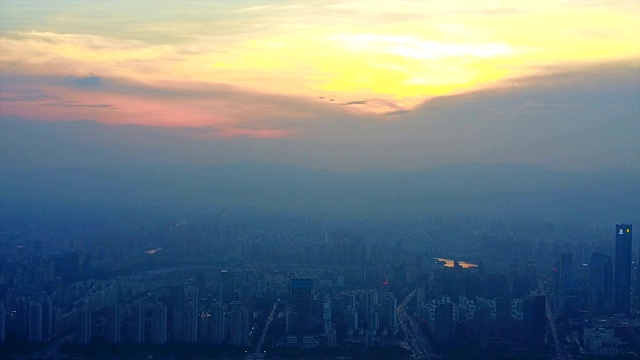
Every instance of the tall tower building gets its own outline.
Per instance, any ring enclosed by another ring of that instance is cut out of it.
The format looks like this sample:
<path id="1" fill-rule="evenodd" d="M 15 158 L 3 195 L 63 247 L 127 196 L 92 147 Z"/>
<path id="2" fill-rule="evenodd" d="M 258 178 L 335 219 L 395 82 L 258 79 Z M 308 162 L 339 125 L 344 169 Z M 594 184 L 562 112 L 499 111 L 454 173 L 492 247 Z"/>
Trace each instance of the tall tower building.
<path id="1" fill-rule="evenodd" d="M 47 340 L 51 338 L 54 334 L 53 333 L 54 326 L 53 325 L 53 306 L 51 298 L 48 297 L 41 301 L 42 313 L 42 334 L 43 340 Z"/>
<path id="2" fill-rule="evenodd" d="M 246 344 L 247 340 L 247 329 L 248 311 L 237 304 L 229 313 L 229 344 L 236 346 L 242 346 Z"/>
<path id="3" fill-rule="evenodd" d="M 525 339 L 531 349 L 536 351 L 543 350 L 545 342 L 545 326 L 546 318 L 545 314 L 546 310 L 546 299 L 544 295 L 537 295 L 533 296 L 529 296 L 523 300 L 523 320 L 525 331 Z"/>
<path id="4" fill-rule="evenodd" d="M 613 296 L 613 267 L 611 257 L 600 252 L 592 253 L 590 269 L 590 309 L 593 314 L 601 314 L 608 313 L 612 310 Z"/>
<path id="5" fill-rule="evenodd" d="M 4 304 L 5 303 L 0 303 L 0 344 L 1 344 L 5 343 L 6 339 L 5 309 Z"/>
<path id="6" fill-rule="evenodd" d="M 184 308 L 182 340 L 185 342 L 190 343 L 196 342 L 198 339 L 198 327 L 199 315 L 198 306 L 192 303 L 190 303 L 186 305 L 185 304 Z"/>
<path id="7" fill-rule="evenodd" d="M 115 344 L 119 344 L 121 341 L 121 310 L 120 305 L 114 304 L 109 307 L 107 313 L 106 329 L 105 334 L 105 340 L 110 343 Z"/>
<path id="8" fill-rule="evenodd" d="M 566 314 L 566 305 L 567 289 L 573 286 L 573 254 L 569 253 L 561 253 L 560 271 L 559 294 L 558 298 L 559 302 L 559 314 Z"/>
<path id="9" fill-rule="evenodd" d="M 328 337 L 329 333 L 332 328 L 332 304 L 331 299 L 327 297 L 323 303 L 323 323 L 324 335 Z"/>
<path id="10" fill-rule="evenodd" d="M 136 302 L 131 307 L 131 315 L 129 332 L 130 340 L 134 343 L 144 343 L 145 339 L 145 310 L 144 305 L 140 302 Z"/>
<path id="11" fill-rule="evenodd" d="M 29 308 L 29 337 L 28 335 L 29 342 L 43 342 L 42 323 L 42 307 L 40 302 L 36 301 L 31 301 Z"/>
<path id="12" fill-rule="evenodd" d="M 153 344 L 164 344 L 167 340 L 167 307 L 160 303 L 157 304 L 152 307 L 151 327 L 150 331 L 151 333 L 151 340 Z"/>
<path id="13" fill-rule="evenodd" d="M 614 295 L 614 307 L 615 313 L 626 314 L 630 312 L 630 297 L 632 250 L 632 226 L 629 224 L 616 224 L 615 250 Z"/>
<path id="14" fill-rule="evenodd" d="M 226 305 L 221 302 L 217 302 L 212 306 L 211 313 L 211 330 L 212 336 L 214 343 L 219 344 L 225 342 L 226 338 Z"/>
<path id="15" fill-rule="evenodd" d="M 310 330 L 312 325 L 311 321 L 312 309 L 312 297 L 313 281 L 310 279 L 291 279 L 290 282 L 291 306 L 291 322 L 290 331 L 294 334 L 300 335 L 307 334 Z"/>
<path id="16" fill-rule="evenodd" d="M 381 307 L 379 321 L 381 327 L 387 328 L 387 330 L 391 332 L 398 325 L 396 307 L 397 309 L 397 300 L 393 293 L 388 293 L 383 295 L 381 302 Z"/>
<path id="17" fill-rule="evenodd" d="M 92 339 L 92 317 L 91 310 L 89 310 L 88 303 L 89 302 L 85 301 L 85 305 L 82 310 L 79 311 L 78 316 L 78 331 L 76 337 L 76 341 L 81 344 L 89 344 Z"/>

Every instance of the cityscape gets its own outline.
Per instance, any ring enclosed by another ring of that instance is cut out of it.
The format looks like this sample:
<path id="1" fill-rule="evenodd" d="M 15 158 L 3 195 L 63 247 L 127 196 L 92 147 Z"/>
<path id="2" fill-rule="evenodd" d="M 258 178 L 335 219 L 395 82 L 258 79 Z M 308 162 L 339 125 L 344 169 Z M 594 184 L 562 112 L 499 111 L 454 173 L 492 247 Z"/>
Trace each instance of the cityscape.
<path id="1" fill-rule="evenodd" d="M 2 298 L 0 332 L 3 352 L 13 358 L 109 357 L 289 359 L 294 358 L 417 359 L 493 358 L 502 359 L 588 359 L 601 357 L 634 358 L 640 353 L 639 272 L 640 251 L 632 243 L 633 226 L 626 224 L 561 227 L 552 223 L 488 222 L 475 218 L 448 218 L 438 215 L 412 219 L 379 221 L 270 214 L 215 213 L 186 220 L 144 218 L 112 219 L 102 225 L 77 221 L 66 227 L 53 227 L 51 222 L 34 219 L 2 223 Z"/>
<path id="2" fill-rule="evenodd" d="M 640 359 L 640 83 L 640 0 L 439 1 L 417 0 L 0 0 L 0 360 L 579 360 Z"/>

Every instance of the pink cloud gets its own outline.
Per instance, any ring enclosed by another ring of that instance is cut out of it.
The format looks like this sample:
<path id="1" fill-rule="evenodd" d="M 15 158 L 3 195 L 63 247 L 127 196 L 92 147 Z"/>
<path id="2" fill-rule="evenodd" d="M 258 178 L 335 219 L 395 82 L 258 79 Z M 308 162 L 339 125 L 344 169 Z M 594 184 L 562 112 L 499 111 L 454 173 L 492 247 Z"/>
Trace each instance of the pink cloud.
<path id="1" fill-rule="evenodd" d="M 310 114 L 303 106 L 297 107 L 286 99 L 270 96 L 238 91 L 212 86 L 207 87 L 200 84 L 167 84 L 171 87 L 153 87 L 136 84 L 120 84 L 113 82 L 102 83 L 96 82 L 96 87 L 73 86 L 78 81 L 61 81 L 48 79 L 47 81 L 10 81 L 1 91 L 1 114 L 17 116 L 45 121 L 59 121 L 92 120 L 109 124 L 130 124 L 148 126 L 216 129 L 202 137 L 241 137 L 274 138 L 288 137 L 294 134 L 293 130 L 283 129 L 282 123 L 290 119 L 300 119 L 309 118 Z"/>

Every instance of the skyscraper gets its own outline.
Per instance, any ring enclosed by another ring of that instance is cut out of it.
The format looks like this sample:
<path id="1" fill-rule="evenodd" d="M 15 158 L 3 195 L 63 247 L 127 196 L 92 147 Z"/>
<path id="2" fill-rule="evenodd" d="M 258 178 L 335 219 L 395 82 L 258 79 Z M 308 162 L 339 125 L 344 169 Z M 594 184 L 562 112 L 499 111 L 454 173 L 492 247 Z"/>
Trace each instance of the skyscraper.
<path id="1" fill-rule="evenodd" d="M 47 340 L 53 336 L 53 307 L 51 298 L 47 297 L 41 301 L 42 313 L 42 334 L 43 340 Z"/>
<path id="2" fill-rule="evenodd" d="M 29 331 L 28 336 L 29 342 L 43 342 L 42 329 L 42 307 L 40 302 L 36 301 L 31 301 L 29 309 Z"/>
<path id="3" fill-rule="evenodd" d="M 5 332 L 6 328 L 5 327 L 5 312 L 4 303 L 0 303 L 0 344 L 6 343 L 5 342 L 6 335 Z"/>
<path id="4" fill-rule="evenodd" d="M 119 304 L 114 304 L 108 307 L 105 334 L 105 339 L 108 343 L 117 344 L 121 342 L 121 308 Z"/>
<path id="5" fill-rule="evenodd" d="M 87 301 L 85 301 L 85 306 L 79 311 L 78 316 L 78 326 L 76 338 L 76 341 L 81 344 L 89 344 L 92 339 L 92 313 L 88 308 Z"/>
<path id="6" fill-rule="evenodd" d="M 600 252 L 592 253 L 590 268 L 590 309 L 593 314 L 601 314 L 610 312 L 612 307 L 613 294 L 612 293 L 612 283 L 613 273 L 611 257 Z"/>
<path id="7" fill-rule="evenodd" d="M 226 305 L 221 302 L 217 302 L 212 306 L 211 313 L 211 330 L 212 336 L 214 343 L 219 344 L 223 343 L 226 339 L 226 319 L 225 315 L 226 311 Z"/>
<path id="8" fill-rule="evenodd" d="M 199 316 L 198 305 L 191 303 L 184 305 L 184 310 L 182 334 L 182 341 L 189 343 L 197 342 L 198 338 L 198 326 Z"/>
<path id="9" fill-rule="evenodd" d="M 559 301 L 559 313 L 563 315 L 566 311 L 566 305 L 567 289 L 573 286 L 573 254 L 569 253 L 561 253 L 560 272 L 559 295 L 558 299 Z"/>
<path id="10" fill-rule="evenodd" d="M 525 339 L 531 350 L 543 350 L 545 342 L 546 300 L 545 295 L 536 295 L 534 296 L 529 296 L 523 300 L 523 320 L 525 332 Z"/>
<path id="11" fill-rule="evenodd" d="M 137 302 L 131 305 L 131 315 L 129 332 L 130 340 L 134 343 L 144 343 L 145 339 L 145 310 L 144 306 L 141 302 Z"/>
<path id="12" fill-rule="evenodd" d="M 632 251 L 632 226 L 629 224 L 616 224 L 615 251 L 615 257 L 614 304 L 615 312 L 621 314 L 626 314 L 630 312 L 630 295 Z"/>
<path id="13" fill-rule="evenodd" d="M 153 344 L 164 344 L 167 340 L 167 308 L 161 303 L 159 303 L 154 305 L 152 309 L 151 326 L 150 333 L 151 331 L 151 340 Z"/>
<path id="14" fill-rule="evenodd" d="M 310 279 L 291 279 L 290 282 L 291 306 L 291 322 L 290 331 L 294 334 L 302 335 L 303 334 L 307 334 L 311 328 L 312 298 L 313 281 Z"/>

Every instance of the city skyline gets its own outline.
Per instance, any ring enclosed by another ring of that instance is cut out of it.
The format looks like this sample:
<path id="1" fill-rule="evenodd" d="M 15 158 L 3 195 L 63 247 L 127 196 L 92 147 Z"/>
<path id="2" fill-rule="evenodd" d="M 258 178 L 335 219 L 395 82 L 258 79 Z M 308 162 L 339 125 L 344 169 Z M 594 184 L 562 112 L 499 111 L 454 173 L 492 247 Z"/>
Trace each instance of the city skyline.
<path id="1" fill-rule="evenodd" d="M 640 3 L 636 0 L 442 1 L 418 0 L 232 0 L 0 0 L 0 357 L 10 359 L 38 358 L 233 359 L 253 360 L 312 359 L 386 360 L 507 359 L 585 360 L 605 357 L 635 359 L 640 353 L 640 241 L 633 241 L 632 224 L 640 223 Z"/>

